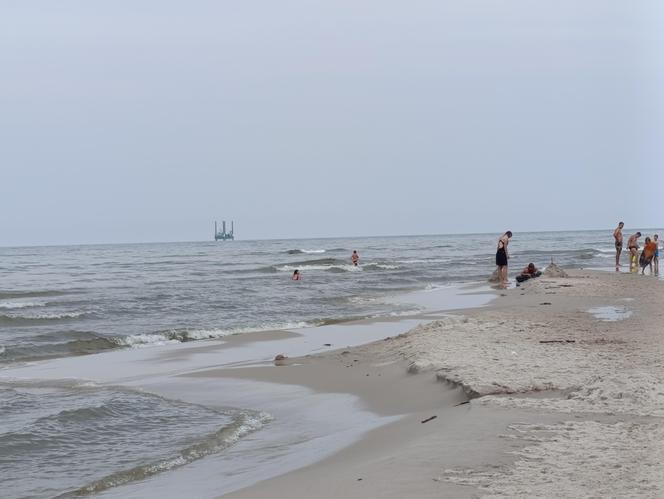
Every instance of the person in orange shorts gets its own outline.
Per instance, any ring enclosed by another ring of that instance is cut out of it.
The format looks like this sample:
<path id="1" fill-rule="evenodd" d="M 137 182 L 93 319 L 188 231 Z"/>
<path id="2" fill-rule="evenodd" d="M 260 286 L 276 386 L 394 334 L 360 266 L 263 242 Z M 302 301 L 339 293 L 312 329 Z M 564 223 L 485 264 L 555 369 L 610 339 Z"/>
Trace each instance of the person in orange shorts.
<path id="1" fill-rule="evenodd" d="M 651 275 L 653 271 L 652 265 L 653 259 L 658 249 L 656 242 L 652 241 L 650 237 L 646 237 L 643 251 L 642 251 L 639 263 L 642 268 L 642 276 L 645 271 L 645 267 L 649 266 Z"/>

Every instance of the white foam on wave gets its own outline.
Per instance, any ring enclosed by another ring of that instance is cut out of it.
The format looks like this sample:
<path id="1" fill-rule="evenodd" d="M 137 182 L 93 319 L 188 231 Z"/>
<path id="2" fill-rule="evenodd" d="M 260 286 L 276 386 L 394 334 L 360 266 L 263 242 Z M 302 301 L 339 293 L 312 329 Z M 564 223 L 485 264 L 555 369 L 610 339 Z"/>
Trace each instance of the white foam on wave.
<path id="1" fill-rule="evenodd" d="M 307 271 L 325 271 L 333 269 L 341 270 L 347 272 L 359 272 L 363 270 L 363 268 L 369 269 L 374 268 L 385 270 L 395 270 L 400 268 L 399 266 L 374 262 L 370 262 L 361 265 L 343 264 L 323 264 L 303 265 L 299 266 L 295 265 L 286 265 L 275 267 L 276 270 L 282 272 L 292 272 L 295 270 L 299 270 L 300 272 Z"/>
<path id="2" fill-rule="evenodd" d="M 19 309 L 24 308 L 39 307 L 44 306 L 48 303 L 41 301 L 24 301 L 22 302 L 18 301 L 0 301 L 0 309 Z"/>
<path id="3" fill-rule="evenodd" d="M 299 250 L 303 253 L 310 254 L 317 254 L 324 253 L 327 251 L 324 249 L 301 249 Z"/>
<path id="4" fill-rule="evenodd" d="M 64 312 L 62 313 L 52 313 L 36 314 L 24 318 L 31 319 L 48 319 L 46 320 L 54 319 L 77 318 L 86 314 L 83 312 Z"/>
<path id="5" fill-rule="evenodd" d="M 300 272 L 307 271 L 326 271 L 332 269 L 337 269 L 350 272 L 361 271 L 361 266 L 354 266 L 350 264 L 347 265 L 343 264 L 332 264 L 326 265 L 322 264 L 320 265 L 304 265 L 300 266 L 294 265 L 287 265 L 276 267 L 276 270 L 282 272 L 292 272 L 295 270 L 299 270 Z"/>
<path id="6" fill-rule="evenodd" d="M 131 335 L 120 338 L 115 338 L 115 341 L 122 346 L 128 346 L 132 348 L 140 348 L 170 344 L 181 343 L 180 340 L 173 338 L 169 338 L 166 333 L 148 333 L 142 334 Z"/>
<path id="7" fill-rule="evenodd" d="M 279 330 L 290 330 L 313 326 L 313 324 L 305 322 L 296 322 L 292 323 L 266 324 L 261 326 L 229 329 L 220 329 L 216 328 L 208 329 L 192 329 L 174 330 L 152 333 L 145 333 L 113 338 L 118 345 L 134 348 L 142 348 L 181 343 L 191 341 L 217 339 L 232 335 L 256 332 Z"/>
<path id="8" fill-rule="evenodd" d="M 395 265 L 388 264 L 384 264 L 372 262 L 368 263 L 367 262 L 364 266 L 368 268 L 373 267 L 382 269 L 387 270 L 395 270 L 400 268 L 399 266 Z"/>
<path id="9" fill-rule="evenodd" d="M 432 259 L 412 259 L 396 260 L 396 263 L 405 264 L 429 264 L 436 263 L 447 264 L 452 262 L 452 259 L 448 258 L 437 259 L 436 257 Z"/>

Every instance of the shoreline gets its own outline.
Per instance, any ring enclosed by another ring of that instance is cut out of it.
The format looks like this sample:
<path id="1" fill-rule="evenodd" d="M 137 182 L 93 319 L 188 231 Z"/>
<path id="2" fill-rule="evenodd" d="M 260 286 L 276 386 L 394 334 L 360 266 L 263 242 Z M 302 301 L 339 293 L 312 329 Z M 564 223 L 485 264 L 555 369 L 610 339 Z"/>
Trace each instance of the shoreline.
<path id="1" fill-rule="evenodd" d="M 442 497 L 476 497 L 483 494 L 499 497 L 586 497 L 591 495 L 649 497 L 664 486 L 659 465 L 664 453 L 651 438 L 664 434 L 664 397 L 661 393 L 664 369 L 656 353 L 664 351 L 664 341 L 657 336 L 657 326 L 664 317 L 659 309 L 664 289 L 661 280 L 607 272 L 576 270 L 567 278 L 540 278 L 500 293 L 489 307 L 463 311 L 464 318 L 433 322 L 418 327 L 394 339 L 353 348 L 345 356 L 358 357 L 365 372 L 392 360 L 413 383 L 429 384 L 428 395 L 435 393 L 434 380 L 439 380 L 438 393 L 449 393 L 449 386 L 470 403 L 455 407 L 442 396 L 435 405 L 421 407 L 388 376 L 382 386 L 395 388 L 390 397 L 408 396 L 401 409 L 411 408 L 403 418 L 369 432 L 360 441 L 317 463 L 221 497 L 236 499 L 259 497 Z M 320 390 L 331 390 L 329 377 L 344 377 L 343 352 L 333 352 L 294 361 L 291 367 L 269 368 L 209 372 L 210 376 L 257 379 L 273 378 L 276 382 L 301 384 Z M 451 348 L 439 347 L 444 334 L 452 335 Z M 361 394 L 359 378 L 346 390 Z M 374 410 L 378 407 L 366 393 L 362 401 Z M 448 360 L 457 357 L 473 361 L 468 365 Z M 617 314 L 602 315 L 597 309 L 615 309 Z M 424 415 L 437 415 L 436 419 L 422 425 Z M 316 381 L 316 369 L 324 381 Z M 282 369 L 302 372 L 281 373 Z"/>
<path id="2" fill-rule="evenodd" d="M 28 383 L 60 382 L 106 386 L 120 386 L 151 393 L 162 397 L 210 407 L 234 407 L 269 412 L 275 419 L 256 434 L 245 437 L 226 451 L 153 476 L 149 479 L 106 490 L 103 497 L 144 497 L 159 489 L 162 497 L 180 497 L 186 493 L 198 497 L 213 497 L 219 494 L 219 468 L 226 470 L 223 481 L 227 491 L 246 487 L 268 476 L 276 476 L 308 465 L 360 440 L 363 434 L 395 420 L 398 416 L 382 415 L 360 405 L 358 395 L 338 393 L 319 393 L 314 390 L 290 385 L 237 380 L 191 378 L 189 383 L 184 375 L 221 367 L 271 366 L 276 353 L 286 352 L 291 358 L 360 345 L 403 333 L 421 323 L 446 314 L 447 309 L 473 305 L 482 306 L 494 297 L 490 292 L 478 293 L 478 286 L 472 285 L 472 292 L 465 296 L 468 286 L 438 288 L 425 292 L 439 297 L 440 307 L 425 308 L 421 314 L 373 319 L 288 331 L 266 331 L 235 335 L 216 340 L 173 344 L 140 349 L 126 349 L 90 355 L 38 361 L 0 371 L 0 376 L 10 383 L 22 380 Z M 279 455 L 285 449 L 293 449 L 287 460 L 272 459 L 265 455 Z M 304 401 L 284 405 L 283 399 Z M 260 472 L 251 472 L 260 463 Z"/>
<path id="3" fill-rule="evenodd" d="M 397 317 L 324 326 L 307 330 L 247 333 L 223 339 L 103 353 L 105 362 L 95 355 L 52 360 L 0 372 L 28 379 L 86 379 L 102 384 L 118 384 L 169 398 L 212 407 L 232 406 L 266 410 L 275 418 L 263 429 L 222 452 L 148 479 L 105 491 L 104 497 L 143 497 L 147 495 L 244 498 L 373 497 L 476 497 L 482 494 L 504 497 L 553 496 L 561 489 L 565 497 L 585 497 L 600 489 L 604 496 L 628 495 L 645 497 L 664 486 L 658 475 L 640 473 L 638 463 L 655 472 L 664 456 L 654 444 L 664 433 L 664 395 L 660 395 L 664 372 L 657 353 L 664 351 L 656 327 L 664 317 L 659 309 L 664 283 L 659 279 L 602 271 L 574 270 L 567 279 L 543 277 L 506 290 L 492 291 L 490 305 L 471 308 L 426 307 L 417 317 Z M 274 366 L 274 354 L 287 352 L 288 358 Z"/>

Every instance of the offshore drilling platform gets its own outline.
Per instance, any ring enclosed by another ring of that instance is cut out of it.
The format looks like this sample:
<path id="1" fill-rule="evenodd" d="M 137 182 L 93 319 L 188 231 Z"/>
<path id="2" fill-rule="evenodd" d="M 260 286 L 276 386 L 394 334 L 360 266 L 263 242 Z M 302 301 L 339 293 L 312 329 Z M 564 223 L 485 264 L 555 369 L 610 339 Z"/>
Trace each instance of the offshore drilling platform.
<path id="1" fill-rule="evenodd" d="M 229 232 L 226 231 L 226 222 L 225 219 L 222 223 L 222 228 L 220 232 L 218 229 L 217 223 L 215 220 L 214 236 L 215 242 L 220 240 L 224 241 L 229 240 L 234 240 L 234 223 L 235 222 L 231 221 L 231 227 Z"/>

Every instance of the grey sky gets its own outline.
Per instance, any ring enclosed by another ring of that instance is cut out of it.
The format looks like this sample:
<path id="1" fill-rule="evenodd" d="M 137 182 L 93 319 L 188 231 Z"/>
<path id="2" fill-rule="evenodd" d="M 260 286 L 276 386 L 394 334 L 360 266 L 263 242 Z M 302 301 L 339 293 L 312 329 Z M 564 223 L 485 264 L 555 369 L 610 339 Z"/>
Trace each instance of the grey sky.
<path id="1" fill-rule="evenodd" d="M 663 82 L 661 30 L 664 8 L 656 1 L 385 1 L 178 1 L 0 0 L 0 245 L 187 240 L 209 239 L 213 219 L 234 218 L 241 238 L 300 237 L 602 228 L 624 219 L 628 226 L 662 226 Z"/>

